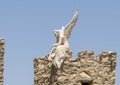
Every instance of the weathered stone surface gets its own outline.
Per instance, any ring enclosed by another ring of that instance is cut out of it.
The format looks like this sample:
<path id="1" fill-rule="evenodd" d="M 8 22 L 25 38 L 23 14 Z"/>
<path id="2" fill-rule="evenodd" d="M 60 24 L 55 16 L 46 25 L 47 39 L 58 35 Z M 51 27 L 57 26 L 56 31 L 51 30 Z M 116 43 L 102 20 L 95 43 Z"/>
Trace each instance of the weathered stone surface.
<path id="1" fill-rule="evenodd" d="M 34 61 L 34 85 L 82 85 L 82 83 L 89 83 L 89 85 L 114 85 L 115 83 L 115 75 L 116 57 L 116 52 L 109 52 L 105 51 L 101 53 L 95 58 L 94 57 L 94 52 L 92 51 L 82 51 L 78 53 L 78 58 L 76 59 L 71 59 L 71 62 L 68 58 L 68 57 L 65 59 L 61 68 L 62 69 L 58 69 L 54 67 L 50 61 L 48 61 L 48 55 L 42 58 L 35 58 Z"/>
<path id="2" fill-rule="evenodd" d="M 3 77 L 4 65 L 4 43 L 5 43 L 4 39 L 1 39 L 0 37 L 0 85 L 3 85 Z"/>

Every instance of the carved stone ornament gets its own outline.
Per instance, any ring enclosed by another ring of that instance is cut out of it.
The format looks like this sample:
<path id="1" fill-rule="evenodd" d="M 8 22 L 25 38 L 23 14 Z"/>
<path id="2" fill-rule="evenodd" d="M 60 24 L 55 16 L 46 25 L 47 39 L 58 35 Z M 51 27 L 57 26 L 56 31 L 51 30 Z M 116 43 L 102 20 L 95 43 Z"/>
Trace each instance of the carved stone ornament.
<path id="1" fill-rule="evenodd" d="M 62 28 L 58 30 L 54 30 L 54 34 L 56 38 L 56 43 L 54 44 L 53 45 L 50 53 L 48 58 L 51 62 L 52 60 L 52 62 L 56 68 L 60 68 L 64 60 L 67 55 L 65 54 L 71 54 L 72 52 L 69 45 L 68 40 L 68 39 L 70 36 L 72 30 L 76 23 L 78 19 L 78 11 L 77 9 L 73 17 L 70 21 L 66 26 L 62 26 Z"/>

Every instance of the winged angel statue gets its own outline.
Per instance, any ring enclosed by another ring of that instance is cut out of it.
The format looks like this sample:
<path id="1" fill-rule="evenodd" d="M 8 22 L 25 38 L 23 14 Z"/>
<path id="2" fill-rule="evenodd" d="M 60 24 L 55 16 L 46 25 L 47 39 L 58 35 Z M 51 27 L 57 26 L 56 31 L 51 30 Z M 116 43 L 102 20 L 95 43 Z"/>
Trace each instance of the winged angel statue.
<path id="1" fill-rule="evenodd" d="M 64 26 L 60 29 L 59 30 L 55 30 L 53 31 L 56 38 L 56 43 L 54 44 L 53 45 L 50 53 L 48 58 L 51 62 L 52 60 L 52 64 L 53 63 L 55 67 L 59 69 L 61 66 L 66 56 L 66 52 L 71 53 L 72 52 L 69 45 L 68 40 L 68 39 L 70 36 L 71 32 L 73 28 L 76 23 L 76 22 L 78 19 L 78 9 L 77 9 L 73 17 L 69 23 L 64 27 Z"/>

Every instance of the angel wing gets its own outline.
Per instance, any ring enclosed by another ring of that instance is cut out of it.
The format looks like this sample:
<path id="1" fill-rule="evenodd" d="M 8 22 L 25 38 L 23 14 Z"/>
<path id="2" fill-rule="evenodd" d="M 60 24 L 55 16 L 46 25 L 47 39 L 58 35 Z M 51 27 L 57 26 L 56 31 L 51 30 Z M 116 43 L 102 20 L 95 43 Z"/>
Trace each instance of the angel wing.
<path id="1" fill-rule="evenodd" d="M 77 20 L 78 20 L 78 9 L 77 9 L 73 17 L 69 23 L 64 27 L 64 34 L 68 40 L 69 36 L 70 38 L 71 32 L 72 30 L 75 25 Z"/>

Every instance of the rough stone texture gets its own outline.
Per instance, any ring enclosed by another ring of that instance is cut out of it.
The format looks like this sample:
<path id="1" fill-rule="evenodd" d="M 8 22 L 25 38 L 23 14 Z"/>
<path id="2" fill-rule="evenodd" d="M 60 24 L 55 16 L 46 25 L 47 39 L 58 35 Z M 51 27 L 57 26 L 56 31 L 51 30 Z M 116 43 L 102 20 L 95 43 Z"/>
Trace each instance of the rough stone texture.
<path id="1" fill-rule="evenodd" d="M 66 58 L 61 68 L 62 69 L 56 69 L 52 63 L 48 61 L 48 55 L 42 58 L 35 58 L 34 61 L 34 85 L 114 85 L 115 83 L 115 75 L 116 57 L 116 52 L 110 52 L 105 51 L 100 53 L 95 59 L 94 56 L 94 52 L 92 51 L 82 51 L 78 53 L 78 58 L 73 60 L 69 58 L 73 56 L 69 55 L 69 57 L 66 57 Z"/>
<path id="2" fill-rule="evenodd" d="M 3 76 L 4 64 L 4 39 L 0 39 L 0 85 L 3 85 Z"/>

